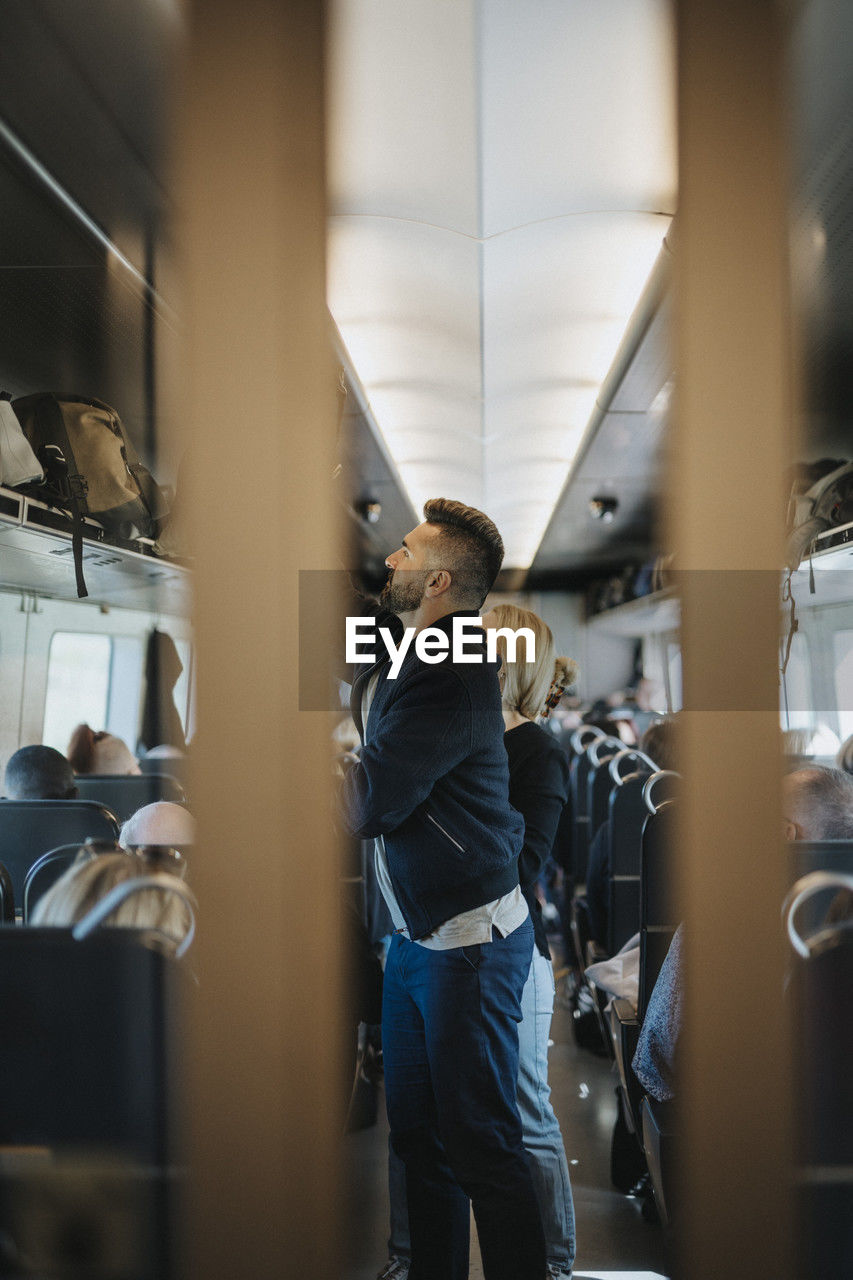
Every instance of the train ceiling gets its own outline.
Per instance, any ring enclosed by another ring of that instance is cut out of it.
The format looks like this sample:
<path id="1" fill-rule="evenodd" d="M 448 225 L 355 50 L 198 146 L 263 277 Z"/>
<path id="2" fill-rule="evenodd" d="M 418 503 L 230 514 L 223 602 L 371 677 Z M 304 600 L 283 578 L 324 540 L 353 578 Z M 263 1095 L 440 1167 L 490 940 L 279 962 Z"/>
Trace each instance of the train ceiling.
<path id="1" fill-rule="evenodd" d="M 416 509 L 431 495 L 454 496 L 486 510 L 502 529 L 509 568 L 527 568 L 533 560 L 596 409 L 597 398 L 668 229 L 676 198 L 673 45 L 667 0 L 544 0 L 525 6 L 514 0 L 462 0 L 438 5 L 432 0 L 336 0 L 331 9 L 329 156 L 329 305 L 366 396 L 367 409 Z M 648 499 L 643 492 L 636 512 L 648 543 Z"/>

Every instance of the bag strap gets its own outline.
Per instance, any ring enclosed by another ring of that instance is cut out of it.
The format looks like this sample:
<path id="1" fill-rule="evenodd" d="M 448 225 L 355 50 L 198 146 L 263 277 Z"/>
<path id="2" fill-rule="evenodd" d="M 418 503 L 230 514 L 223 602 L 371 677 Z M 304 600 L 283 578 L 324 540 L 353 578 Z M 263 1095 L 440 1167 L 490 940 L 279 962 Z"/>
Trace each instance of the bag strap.
<path id="1" fill-rule="evenodd" d="M 186 934 L 176 948 L 175 957 L 180 958 L 185 954 L 194 938 L 196 929 L 195 910 L 197 903 L 195 897 L 185 884 L 169 874 L 158 873 L 126 881 L 115 886 L 72 929 L 72 935 L 77 941 L 86 938 L 115 910 L 128 898 L 134 894 L 146 890 L 154 889 L 174 894 L 182 899 L 189 912 L 189 924 Z"/>
<path id="2" fill-rule="evenodd" d="M 88 596 L 83 570 L 83 516 L 89 513 L 87 498 L 88 484 L 77 468 L 76 460 L 66 427 L 59 400 L 53 395 L 45 395 L 43 411 L 49 418 L 51 431 L 65 458 L 67 466 L 68 497 L 72 518 L 72 547 L 78 599 Z"/>

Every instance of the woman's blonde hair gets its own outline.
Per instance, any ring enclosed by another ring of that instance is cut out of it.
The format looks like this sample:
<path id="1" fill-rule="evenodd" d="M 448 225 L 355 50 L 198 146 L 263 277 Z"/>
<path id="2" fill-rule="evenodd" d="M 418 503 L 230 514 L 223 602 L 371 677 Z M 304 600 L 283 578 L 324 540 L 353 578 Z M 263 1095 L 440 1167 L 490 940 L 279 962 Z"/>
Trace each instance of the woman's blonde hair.
<path id="1" fill-rule="evenodd" d="M 76 861 L 38 901 L 30 918 L 31 925 L 70 927 L 80 922 L 113 888 L 130 880 L 149 877 L 153 870 L 145 860 L 128 853 L 106 853 L 94 856 L 82 849 Z M 177 943 L 182 941 L 190 928 L 191 916 L 187 903 L 176 893 L 153 885 L 132 894 L 119 904 L 104 922 L 111 926 L 153 930 Z M 158 877 L 165 875 L 179 886 L 181 881 L 158 868 Z"/>
<path id="2" fill-rule="evenodd" d="M 508 628 L 515 631 L 526 627 L 533 632 L 535 643 L 535 660 L 526 662 L 527 646 L 525 637 L 518 637 L 514 662 L 508 661 L 506 637 L 496 636 L 497 651 L 502 660 L 503 683 L 502 696 L 503 705 L 534 721 L 555 701 L 554 696 L 558 688 L 557 701 L 564 690 L 577 678 L 577 665 L 573 660 L 555 656 L 555 646 L 552 632 L 545 622 L 533 612 L 514 605 L 500 604 L 491 609 L 495 628 Z"/>

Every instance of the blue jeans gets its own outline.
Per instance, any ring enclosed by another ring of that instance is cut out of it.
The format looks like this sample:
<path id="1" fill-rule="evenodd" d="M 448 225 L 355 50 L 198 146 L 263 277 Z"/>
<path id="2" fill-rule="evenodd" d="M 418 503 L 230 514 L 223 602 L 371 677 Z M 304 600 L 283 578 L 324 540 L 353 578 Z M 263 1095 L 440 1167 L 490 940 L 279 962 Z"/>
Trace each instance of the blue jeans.
<path id="1" fill-rule="evenodd" d="M 534 941 L 529 918 L 509 936 L 476 946 L 434 952 L 395 934 L 386 962 L 383 1003 L 383 1048 L 387 1105 L 393 1148 L 405 1164 L 412 1265 L 409 1280 L 468 1280 L 469 1198 L 475 1215 L 486 1280 L 541 1280 L 545 1272 L 545 1248 L 536 1193 L 522 1142 L 522 1130 L 516 1100 L 520 998 L 529 969 Z"/>
<path id="2" fill-rule="evenodd" d="M 524 1145 L 528 1153 L 542 1217 L 548 1262 L 558 1263 L 563 1270 L 571 1272 L 575 1255 L 575 1220 L 568 1166 L 560 1127 L 550 1101 L 550 1088 L 548 1082 L 548 1044 L 555 992 L 552 964 L 535 948 L 532 962 L 521 1000 L 523 1018 L 519 1030 L 520 1060 L 517 1095 L 523 1130 Z"/>
<path id="3" fill-rule="evenodd" d="M 561 1132 L 550 1101 L 547 1054 L 554 999 L 554 982 L 552 964 L 535 949 L 521 1000 L 523 1017 L 519 1029 L 519 1067 L 517 1097 L 523 1131 L 523 1141 L 529 1157 L 544 1229 L 547 1259 L 570 1273 L 575 1259 L 575 1218 L 569 1173 Z M 390 1236 L 388 1253 L 404 1257 L 411 1256 L 406 1204 L 406 1169 L 391 1149 L 389 1155 Z"/>

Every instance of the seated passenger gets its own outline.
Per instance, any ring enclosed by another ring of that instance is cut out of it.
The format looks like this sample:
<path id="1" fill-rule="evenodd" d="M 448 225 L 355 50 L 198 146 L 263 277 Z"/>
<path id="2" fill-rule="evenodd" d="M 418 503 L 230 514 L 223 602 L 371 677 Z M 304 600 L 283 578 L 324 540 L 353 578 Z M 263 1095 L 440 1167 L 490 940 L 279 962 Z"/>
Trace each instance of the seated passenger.
<path id="1" fill-rule="evenodd" d="M 39 900 L 30 919 L 31 926 L 70 927 L 81 922 L 114 888 L 128 881 L 151 878 L 151 869 L 143 860 L 121 852 L 92 856 L 83 848 L 77 860 Z M 191 910 L 184 898 L 163 885 L 170 880 L 186 894 L 185 888 L 177 877 L 158 871 L 159 884 L 152 884 L 132 894 L 119 903 L 106 919 L 106 925 L 154 931 L 171 945 L 178 946 L 187 938 L 193 923 Z"/>
<path id="2" fill-rule="evenodd" d="M 124 742 L 119 738 L 104 731 L 94 732 L 88 724 L 83 723 L 77 726 L 71 735 L 67 755 L 76 775 L 135 775 L 141 773 L 138 762 Z"/>
<path id="3" fill-rule="evenodd" d="M 853 776 L 841 770 L 819 766 L 797 768 L 783 779 L 783 802 L 786 839 L 792 841 L 846 840 L 853 839 Z"/>
<path id="4" fill-rule="evenodd" d="M 798 769 L 788 774 L 783 781 L 784 818 L 786 840 L 853 840 L 853 775 L 839 769 L 811 766 Z M 821 912 L 825 925 L 853 918 L 853 893 L 843 888 L 835 893 L 827 905 L 825 913 Z M 819 916 L 812 919 L 812 928 L 816 928 L 821 921 Z"/>
<path id="5" fill-rule="evenodd" d="M 679 926 L 651 996 L 632 1065 L 644 1088 L 656 1099 L 664 1101 L 674 1097 L 673 1074 L 674 1055 L 682 1020 L 683 974 L 682 956 L 683 926 Z M 787 841 L 853 839 L 853 778 L 839 770 L 814 766 L 795 770 L 783 779 L 783 800 L 785 833 Z M 853 896 L 846 889 L 834 895 L 826 917 L 827 922 L 853 917 Z"/>
<path id="6" fill-rule="evenodd" d="M 675 1097 L 675 1054 L 683 1019 L 684 986 L 682 953 L 683 925 L 678 926 L 657 979 L 644 1018 L 632 1064 L 633 1070 L 646 1092 L 657 1101 L 666 1101 Z"/>
<path id="7" fill-rule="evenodd" d="M 195 820 L 183 806 L 168 801 L 160 801 L 141 807 L 123 824 L 119 837 L 119 843 L 125 848 L 145 846 L 169 846 L 180 850 L 195 843 Z"/>
<path id="8" fill-rule="evenodd" d="M 75 799 L 78 793 L 72 768 L 68 760 L 57 750 L 45 745 L 31 745 L 20 748 L 8 762 L 5 775 L 5 797 L 14 800 L 49 799 L 54 800 Z"/>
<path id="9" fill-rule="evenodd" d="M 170 744 L 164 743 L 155 746 L 145 751 L 143 756 L 147 760 L 153 759 L 164 761 L 163 771 L 168 772 L 167 764 L 171 760 L 184 760 L 186 757 L 186 752 Z"/>

